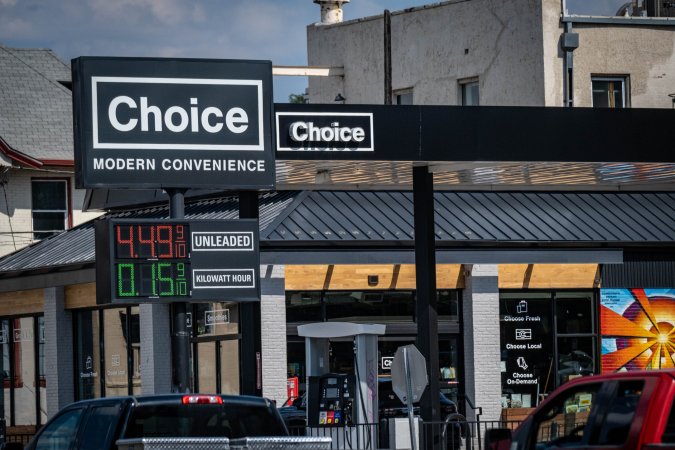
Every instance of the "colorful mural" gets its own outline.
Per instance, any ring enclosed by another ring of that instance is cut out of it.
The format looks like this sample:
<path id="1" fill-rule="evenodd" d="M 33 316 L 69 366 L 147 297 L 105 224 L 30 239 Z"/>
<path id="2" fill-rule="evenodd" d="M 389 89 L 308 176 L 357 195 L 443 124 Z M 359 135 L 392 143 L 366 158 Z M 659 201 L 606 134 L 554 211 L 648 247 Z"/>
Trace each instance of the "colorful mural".
<path id="1" fill-rule="evenodd" d="M 600 289 L 601 308 L 600 321 L 602 340 L 602 373 L 608 372 L 668 368 L 675 368 L 675 289 Z"/>

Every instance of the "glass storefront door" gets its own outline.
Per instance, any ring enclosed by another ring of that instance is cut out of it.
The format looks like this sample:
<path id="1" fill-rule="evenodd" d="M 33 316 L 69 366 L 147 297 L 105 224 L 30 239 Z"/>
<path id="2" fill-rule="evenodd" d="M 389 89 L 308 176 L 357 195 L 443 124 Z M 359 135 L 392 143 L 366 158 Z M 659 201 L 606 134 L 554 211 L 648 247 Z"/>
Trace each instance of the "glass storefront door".
<path id="1" fill-rule="evenodd" d="M 216 303 L 194 305 L 192 314 L 193 324 L 193 363 L 195 391 L 201 393 L 240 394 L 239 345 L 239 314 L 237 304 L 221 302 Z"/>

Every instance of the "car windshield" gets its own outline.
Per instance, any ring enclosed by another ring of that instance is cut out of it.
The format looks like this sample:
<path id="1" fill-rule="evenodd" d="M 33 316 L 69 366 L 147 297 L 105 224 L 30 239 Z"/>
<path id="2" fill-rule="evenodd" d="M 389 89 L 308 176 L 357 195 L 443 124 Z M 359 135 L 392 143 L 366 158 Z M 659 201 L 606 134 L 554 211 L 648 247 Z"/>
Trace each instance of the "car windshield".
<path id="1" fill-rule="evenodd" d="M 125 438 L 160 437 L 224 437 L 231 438 L 265 436 L 284 436 L 285 432 L 282 425 L 275 420 L 265 408 L 246 405 L 191 405 L 174 404 L 170 405 L 138 405 L 133 412 L 125 433 Z"/>

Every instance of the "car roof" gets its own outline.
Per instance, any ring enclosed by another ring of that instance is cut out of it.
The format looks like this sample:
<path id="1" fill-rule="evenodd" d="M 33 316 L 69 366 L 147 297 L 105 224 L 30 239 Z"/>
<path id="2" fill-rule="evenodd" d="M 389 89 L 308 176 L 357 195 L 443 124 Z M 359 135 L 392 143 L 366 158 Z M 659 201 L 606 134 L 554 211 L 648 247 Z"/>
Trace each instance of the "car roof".
<path id="1" fill-rule="evenodd" d="M 182 404 L 183 397 L 187 395 L 217 395 L 223 399 L 223 405 L 230 405 L 268 407 L 273 404 L 268 399 L 261 397 L 242 395 L 204 394 L 158 394 L 154 395 L 123 396 L 105 397 L 95 399 L 83 400 L 73 403 L 69 407 L 81 406 L 93 404 L 123 403 L 128 402 L 138 405 L 167 404 Z"/>

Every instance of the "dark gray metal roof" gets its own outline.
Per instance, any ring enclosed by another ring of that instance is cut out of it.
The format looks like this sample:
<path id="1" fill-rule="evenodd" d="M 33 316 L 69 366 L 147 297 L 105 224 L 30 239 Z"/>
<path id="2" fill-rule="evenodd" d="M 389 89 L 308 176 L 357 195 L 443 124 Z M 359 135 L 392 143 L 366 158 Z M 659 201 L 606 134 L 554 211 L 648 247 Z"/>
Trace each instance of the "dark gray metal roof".
<path id="1" fill-rule="evenodd" d="M 608 245 L 675 246 L 675 193 L 583 193 L 561 192 L 552 193 L 530 192 L 435 192 L 436 236 L 439 247 L 464 247 L 472 245 L 526 245 L 535 244 L 565 246 L 573 245 L 604 246 Z M 407 246 L 413 243 L 413 201 L 411 192 L 393 191 L 280 191 L 260 196 L 260 227 L 261 247 L 267 251 L 289 247 L 322 247 L 348 244 L 353 247 L 375 245 Z M 6 256 L 0 259 L 0 276 L 9 277 L 25 271 L 44 271 L 92 264 L 94 260 L 94 222 L 91 221 Z M 232 196 L 203 199 L 186 203 L 185 216 L 190 219 L 232 219 L 238 217 L 238 199 Z M 168 218 L 168 206 L 159 206 L 109 213 L 106 217 Z"/>
<path id="2" fill-rule="evenodd" d="M 530 192 L 435 192 L 436 236 L 439 245 L 450 245 L 462 243 L 606 243 L 675 244 L 675 193 L 576 193 L 560 192 L 552 193 Z M 265 236 L 268 242 L 316 241 L 412 241 L 414 237 L 412 193 L 387 191 L 316 191 L 305 194 L 306 198 Z"/>

